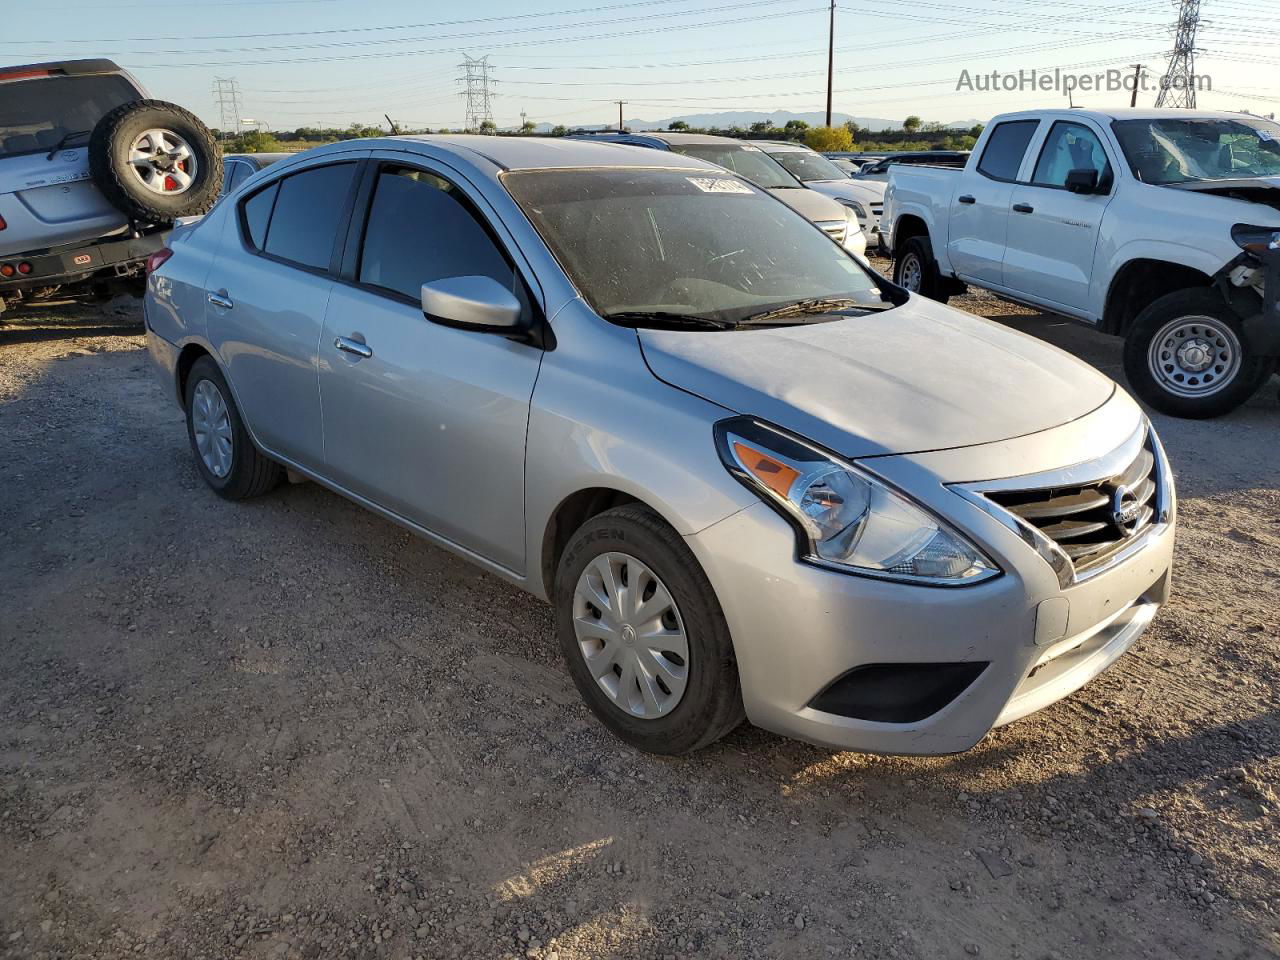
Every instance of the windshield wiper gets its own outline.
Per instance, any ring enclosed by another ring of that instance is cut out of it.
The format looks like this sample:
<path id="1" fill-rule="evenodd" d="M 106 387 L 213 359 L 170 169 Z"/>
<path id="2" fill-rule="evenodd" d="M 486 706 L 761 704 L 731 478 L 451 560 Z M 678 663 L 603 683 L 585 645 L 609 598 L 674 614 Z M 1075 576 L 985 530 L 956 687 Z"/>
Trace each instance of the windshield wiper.
<path id="1" fill-rule="evenodd" d="M 857 300 L 846 298 L 812 298 L 767 311 L 747 316 L 738 322 L 736 326 L 748 326 L 775 323 L 793 318 L 799 323 L 804 323 L 803 317 L 853 309 L 865 312 L 878 312 L 894 308 L 892 304 L 867 304 Z"/>
<path id="2" fill-rule="evenodd" d="M 621 311 L 602 315 L 604 319 L 617 324 L 630 327 L 650 327 L 662 329 L 668 329 L 692 327 L 721 330 L 731 328 L 733 324 L 693 314 L 686 314 L 668 311 Z"/>
<path id="3" fill-rule="evenodd" d="M 90 135 L 91 131 L 87 130 L 73 131 L 66 134 L 51 148 L 46 157 L 46 161 L 51 161 L 56 153 L 67 145 L 70 140 L 78 137 Z"/>

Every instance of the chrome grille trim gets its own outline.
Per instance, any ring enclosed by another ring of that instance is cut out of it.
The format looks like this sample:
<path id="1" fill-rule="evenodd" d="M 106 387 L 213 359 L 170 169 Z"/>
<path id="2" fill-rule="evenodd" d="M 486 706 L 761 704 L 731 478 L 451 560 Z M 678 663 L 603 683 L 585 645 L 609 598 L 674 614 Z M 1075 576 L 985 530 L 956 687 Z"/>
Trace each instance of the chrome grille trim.
<path id="1" fill-rule="evenodd" d="M 1145 420 L 1132 436 L 1111 453 L 1092 461 L 1059 470 L 980 483 L 952 485 L 952 489 L 996 519 L 1034 548 L 1054 569 L 1063 587 L 1089 578 L 1121 562 L 1143 548 L 1150 537 L 1161 533 L 1172 518 L 1173 481 L 1163 449 L 1149 422 Z M 1112 515 L 1112 504 L 1122 501 L 1135 514 L 1122 525 Z M 1127 487 L 1128 495 L 1116 496 L 1117 489 Z"/>

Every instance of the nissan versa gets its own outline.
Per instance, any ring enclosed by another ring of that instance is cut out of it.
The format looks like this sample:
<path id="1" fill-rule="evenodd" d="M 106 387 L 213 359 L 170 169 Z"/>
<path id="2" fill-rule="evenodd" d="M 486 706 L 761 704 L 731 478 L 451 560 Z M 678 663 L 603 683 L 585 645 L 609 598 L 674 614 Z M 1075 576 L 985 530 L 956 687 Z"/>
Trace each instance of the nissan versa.
<path id="1" fill-rule="evenodd" d="M 1089 366 L 1032 338 L 908 293 L 879 277 L 767 191 L 696 158 L 603 143 L 464 136 L 345 141 L 286 159 L 251 177 L 151 259 L 145 308 L 150 351 L 163 381 L 184 409 L 197 470 L 228 500 L 266 493 L 287 470 L 321 483 L 553 603 L 562 655 L 582 696 L 609 730 L 642 750 L 678 754 L 712 742 L 746 719 L 767 729 L 832 747 L 894 753 L 948 753 L 970 748 L 989 731 L 1069 695 L 1124 653 L 1168 596 L 1175 518 L 1173 479 L 1157 436 L 1132 399 Z"/>

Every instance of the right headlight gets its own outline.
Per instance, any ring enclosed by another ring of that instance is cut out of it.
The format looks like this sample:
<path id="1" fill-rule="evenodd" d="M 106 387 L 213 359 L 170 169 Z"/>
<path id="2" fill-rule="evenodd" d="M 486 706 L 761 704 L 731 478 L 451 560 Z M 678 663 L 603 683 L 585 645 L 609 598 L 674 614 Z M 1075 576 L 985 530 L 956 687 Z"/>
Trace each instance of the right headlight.
<path id="1" fill-rule="evenodd" d="M 1243 249 L 1261 258 L 1265 254 L 1270 250 L 1280 249 L 1280 230 L 1274 227 L 1259 226 L 1246 224 L 1235 224 L 1231 231 L 1232 239 Z"/>
<path id="2" fill-rule="evenodd" d="M 936 516 L 874 477 L 793 436 L 748 417 L 737 417 L 715 425 L 718 452 L 730 472 L 793 523 L 799 535 L 802 559 L 826 566 L 886 579 L 943 586 L 971 585 L 998 575 L 1000 569 L 975 546 Z"/>
<path id="3" fill-rule="evenodd" d="M 852 210 L 859 221 L 865 222 L 868 217 L 865 207 L 857 201 L 848 199 L 840 199 L 839 202 Z"/>

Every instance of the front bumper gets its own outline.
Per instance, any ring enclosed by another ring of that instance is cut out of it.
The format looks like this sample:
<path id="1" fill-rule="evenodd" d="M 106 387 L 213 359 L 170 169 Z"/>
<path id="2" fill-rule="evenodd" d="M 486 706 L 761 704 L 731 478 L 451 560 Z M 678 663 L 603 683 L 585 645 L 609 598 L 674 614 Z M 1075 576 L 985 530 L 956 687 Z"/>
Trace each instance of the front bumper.
<path id="1" fill-rule="evenodd" d="M 96 242 L 25 255 L 5 255 L 0 262 L 15 264 L 30 264 L 30 272 L 8 279 L 0 278 L 0 292 L 60 285 L 83 280 L 137 275 L 141 273 L 147 257 L 165 246 L 169 233 L 165 231 L 129 238 Z"/>
<path id="2" fill-rule="evenodd" d="M 732 634 L 747 715 L 754 724 L 778 733 L 833 748 L 892 754 L 947 754 L 972 748 L 992 727 L 1016 720 L 1074 692 L 1116 660 L 1139 637 L 1168 596 L 1174 539 L 1174 519 L 1149 529 L 1142 546 L 1103 571 L 1063 588 L 1054 569 L 1012 531 L 939 484 L 939 492 L 921 498 L 959 526 L 1000 564 L 1004 575 L 977 585 L 954 588 L 920 587 L 819 569 L 794 558 L 795 535 L 789 524 L 762 502 L 687 538 L 719 597 Z M 876 665 L 932 665 L 985 664 L 978 676 L 934 713 L 905 722 L 859 719 L 814 708 L 814 700 L 840 678 Z M 971 449 L 949 459 L 945 453 L 877 460 L 883 476 L 904 479 L 928 461 L 951 460 L 953 465 L 973 460 Z"/>

